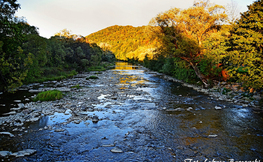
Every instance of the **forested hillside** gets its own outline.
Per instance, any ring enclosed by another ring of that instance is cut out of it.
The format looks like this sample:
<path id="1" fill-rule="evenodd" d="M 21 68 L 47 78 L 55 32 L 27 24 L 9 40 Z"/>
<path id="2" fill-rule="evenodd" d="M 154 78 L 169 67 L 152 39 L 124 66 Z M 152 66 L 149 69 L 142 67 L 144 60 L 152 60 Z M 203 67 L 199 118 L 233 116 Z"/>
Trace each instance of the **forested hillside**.
<path id="1" fill-rule="evenodd" d="M 25 83 L 38 82 L 42 82 L 46 80 L 62 79 L 73 75 L 80 71 L 87 71 L 92 66 L 98 66 L 103 61 L 112 61 L 115 59 L 113 54 L 108 51 L 104 51 L 94 43 L 89 44 L 84 37 L 72 35 L 66 30 L 59 32 L 63 35 L 57 35 L 47 39 L 38 35 L 37 27 L 29 25 L 24 19 L 14 17 L 15 11 L 19 8 L 19 4 L 14 1 L 1 1 L 0 20 L 0 88 L 2 90 L 7 90 L 11 91 Z"/>
<path id="2" fill-rule="evenodd" d="M 135 59 L 143 60 L 146 54 L 153 55 L 153 51 L 156 49 L 157 39 L 151 37 L 150 33 L 148 33 L 147 28 L 146 26 L 139 27 L 127 26 L 120 26 L 116 25 L 101 30 L 85 37 L 89 40 L 88 41 L 97 43 L 101 48 L 110 50 L 111 51 L 115 54 L 116 58 L 120 60 L 125 60 L 134 58 Z"/>

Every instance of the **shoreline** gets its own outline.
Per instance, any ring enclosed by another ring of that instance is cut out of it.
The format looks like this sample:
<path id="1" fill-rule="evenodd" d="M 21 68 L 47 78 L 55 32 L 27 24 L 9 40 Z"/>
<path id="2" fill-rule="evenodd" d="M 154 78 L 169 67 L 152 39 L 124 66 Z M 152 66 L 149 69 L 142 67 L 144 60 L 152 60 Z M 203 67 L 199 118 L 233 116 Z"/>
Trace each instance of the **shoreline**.
<path id="1" fill-rule="evenodd" d="M 222 92 L 225 87 L 225 86 L 219 84 L 219 87 L 218 85 L 213 87 L 214 88 L 209 88 L 207 89 L 200 86 L 195 85 L 187 83 L 181 80 L 179 80 L 171 76 L 151 70 L 139 64 L 138 65 L 142 67 L 144 68 L 142 69 L 149 71 L 150 73 L 162 76 L 162 78 L 168 81 L 176 82 L 180 83 L 184 86 L 191 88 L 199 92 L 201 92 L 217 99 L 218 100 L 225 101 L 240 105 L 243 107 L 249 107 L 253 109 L 254 111 L 258 111 L 263 112 L 263 107 L 259 102 L 263 97 L 261 97 L 259 93 L 254 94 L 253 97 L 256 97 L 256 99 L 252 100 L 247 97 L 243 97 L 242 94 L 246 93 L 244 92 L 232 91 L 232 90 L 226 93 L 227 94 L 222 94 Z"/>

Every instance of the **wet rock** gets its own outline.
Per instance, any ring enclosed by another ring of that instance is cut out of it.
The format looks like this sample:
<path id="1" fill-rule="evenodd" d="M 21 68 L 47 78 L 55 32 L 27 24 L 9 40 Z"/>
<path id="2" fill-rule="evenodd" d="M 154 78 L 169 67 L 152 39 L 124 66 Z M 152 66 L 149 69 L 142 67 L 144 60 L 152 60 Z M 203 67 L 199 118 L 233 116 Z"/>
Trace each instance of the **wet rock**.
<path id="1" fill-rule="evenodd" d="M 99 120 L 98 115 L 97 117 L 96 115 L 92 117 L 92 121 L 93 123 L 97 123 Z"/>
<path id="2" fill-rule="evenodd" d="M 114 96 L 110 98 L 113 100 L 117 100 L 117 98 L 118 97 Z"/>
<path id="3" fill-rule="evenodd" d="M 10 112 L 2 114 L 4 115 L 12 115 L 16 114 L 16 111 L 12 111 Z"/>
<path id="4" fill-rule="evenodd" d="M 8 132 L 0 132 L 0 135 L 9 135 L 11 137 L 15 137 L 12 133 Z"/>
<path id="5" fill-rule="evenodd" d="M 0 157 L 4 157 L 8 156 L 12 154 L 12 152 L 6 151 L 0 151 Z"/>
<path id="6" fill-rule="evenodd" d="M 25 105 L 23 103 L 19 103 L 18 106 L 19 109 L 25 108 Z"/>
<path id="7" fill-rule="evenodd" d="M 10 154 L 12 155 L 10 156 L 21 157 L 28 156 L 33 154 L 37 152 L 36 150 L 32 149 L 28 149 L 20 151 Z"/>
<path id="8" fill-rule="evenodd" d="M 54 132 L 64 132 L 66 130 L 64 129 L 55 129 Z"/>
<path id="9" fill-rule="evenodd" d="M 67 109 L 64 114 L 66 115 L 70 115 L 71 112 L 73 112 L 69 109 Z"/>
<path id="10" fill-rule="evenodd" d="M 208 138 L 214 138 L 218 136 L 219 135 L 214 134 L 216 135 L 208 135 Z"/>
<path id="11" fill-rule="evenodd" d="M 114 144 L 104 144 L 106 145 L 102 145 L 102 147 L 114 147 L 116 145 Z"/>
<path id="12" fill-rule="evenodd" d="M 26 121 L 29 122 L 35 122 L 39 120 L 41 118 L 39 117 L 36 117 L 32 118 Z"/>
<path id="13" fill-rule="evenodd" d="M 111 148 L 111 152 L 116 153 L 123 153 L 123 152 L 120 148 L 116 147 L 112 149 Z"/>
<path id="14" fill-rule="evenodd" d="M 78 105 L 81 105 L 85 102 L 78 102 Z"/>
<path id="15" fill-rule="evenodd" d="M 81 111 L 86 111 L 87 109 L 87 105 L 86 107 L 85 105 L 81 107 Z"/>
<path id="16" fill-rule="evenodd" d="M 28 91 L 31 93 L 37 93 L 42 92 L 42 90 L 38 90 L 32 89 Z"/>
<path id="17" fill-rule="evenodd" d="M 73 122 L 76 124 L 78 124 L 82 121 L 78 120 L 75 120 Z"/>
<path id="18" fill-rule="evenodd" d="M 190 107 L 186 109 L 188 110 L 186 111 L 189 111 L 194 110 L 192 109 L 194 108 Z"/>
<path id="19" fill-rule="evenodd" d="M 72 90 L 70 88 L 62 87 L 60 88 L 55 88 L 58 90 L 62 92 L 70 92 Z"/>
<path id="20" fill-rule="evenodd" d="M 94 110 L 94 108 L 89 108 L 85 111 L 93 112 Z"/>
<path id="21" fill-rule="evenodd" d="M 221 110 L 222 108 L 223 107 L 215 106 L 216 111 L 217 110 Z"/>
<path id="22" fill-rule="evenodd" d="M 165 111 L 170 112 L 181 111 L 185 110 L 181 108 L 177 108 L 175 109 L 168 109 Z"/>

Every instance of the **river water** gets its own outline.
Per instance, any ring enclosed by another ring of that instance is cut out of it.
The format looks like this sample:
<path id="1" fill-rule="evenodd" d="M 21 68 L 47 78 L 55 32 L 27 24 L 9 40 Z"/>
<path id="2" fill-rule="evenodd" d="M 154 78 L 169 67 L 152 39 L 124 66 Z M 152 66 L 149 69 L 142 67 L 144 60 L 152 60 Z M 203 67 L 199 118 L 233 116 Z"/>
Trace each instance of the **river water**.
<path id="1" fill-rule="evenodd" d="M 123 94 L 127 95 L 123 99 L 119 98 L 114 102 L 106 96 L 114 96 L 103 91 L 99 99 L 101 103 L 94 106 L 101 109 L 89 113 L 93 115 L 97 115 L 100 120 L 96 123 L 89 120 L 78 123 L 71 122 L 66 124 L 62 124 L 72 115 L 65 113 L 55 113 L 54 115 L 42 117 L 39 121 L 25 124 L 26 129 L 21 132 L 11 132 L 16 136 L 12 139 L 5 136 L 0 136 L 1 150 L 16 151 L 31 148 L 38 150 L 34 155 L 18 158 L 10 157 L 1 159 L 7 161 L 118 161 L 179 161 L 232 161 L 228 159 L 233 159 L 236 161 L 263 160 L 263 121 L 262 114 L 253 112 L 251 108 L 242 106 L 227 102 L 216 100 L 209 96 L 184 86 L 179 83 L 170 82 L 163 80 L 161 75 L 148 71 L 141 67 L 121 62 L 117 62 L 115 68 L 105 73 L 112 73 L 112 79 L 106 80 L 105 84 L 109 83 L 118 87 L 118 95 Z M 104 85 L 100 83 L 92 86 L 98 90 L 103 89 Z M 113 148 L 118 148 L 121 153 L 114 153 Z M 56 128 L 63 128 L 64 131 L 54 131 Z M 52 127 L 52 129 L 42 129 L 46 126 Z M 221 107 L 221 110 L 216 110 L 215 107 Z"/>

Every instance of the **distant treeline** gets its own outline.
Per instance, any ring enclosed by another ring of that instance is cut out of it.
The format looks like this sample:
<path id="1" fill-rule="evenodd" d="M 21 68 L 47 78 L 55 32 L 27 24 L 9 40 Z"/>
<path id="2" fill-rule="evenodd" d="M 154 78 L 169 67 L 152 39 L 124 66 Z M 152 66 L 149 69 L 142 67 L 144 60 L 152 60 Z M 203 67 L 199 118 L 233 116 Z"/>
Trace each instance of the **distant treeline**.
<path id="1" fill-rule="evenodd" d="M 241 84 L 245 90 L 255 91 L 263 89 L 263 29 L 263 21 L 262 17 L 263 11 L 263 0 L 258 0 L 248 7 L 248 11 L 242 13 L 240 19 L 234 18 L 233 12 L 226 10 L 223 6 L 211 4 L 207 1 L 196 1 L 192 7 L 182 10 L 183 9 L 173 8 L 159 14 L 151 20 L 148 26 L 139 27 L 125 26 L 114 26 L 101 30 L 86 37 L 90 42 L 95 42 L 101 47 L 106 46 L 108 50 L 112 51 L 118 59 L 135 62 L 141 62 L 148 68 L 171 75 L 187 82 L 196 83 L 200 83 L 209 88 L 219 81 L 237 82 Z"/>
<path id="2" fill-rule="evenodd" d="M 110 51 L 104 51 L 94 43 L 87 43 L 85 38 L 80 36 L 70 35 L 70 33 L 65 30 L 61 31 L 62 35 L 58 35 L 54 36 L 49 39 L 44 38 L 39 35 L 36 27 L 30 25 L 22 19 L 17 18 L 13 16 L 14 12 L 18 9 L 19 5 L 14 1 L 1 1 L 0 24 L 0 90 L 13 90 L 25 83 L 38 82 L 53 79 L 62 79 L 69 76 L 72 76 L 78 72 L 83 71 L 87 71 L 92 66 L 98 66 L 103 61 L 114 61 L 115 57 Z"/>

